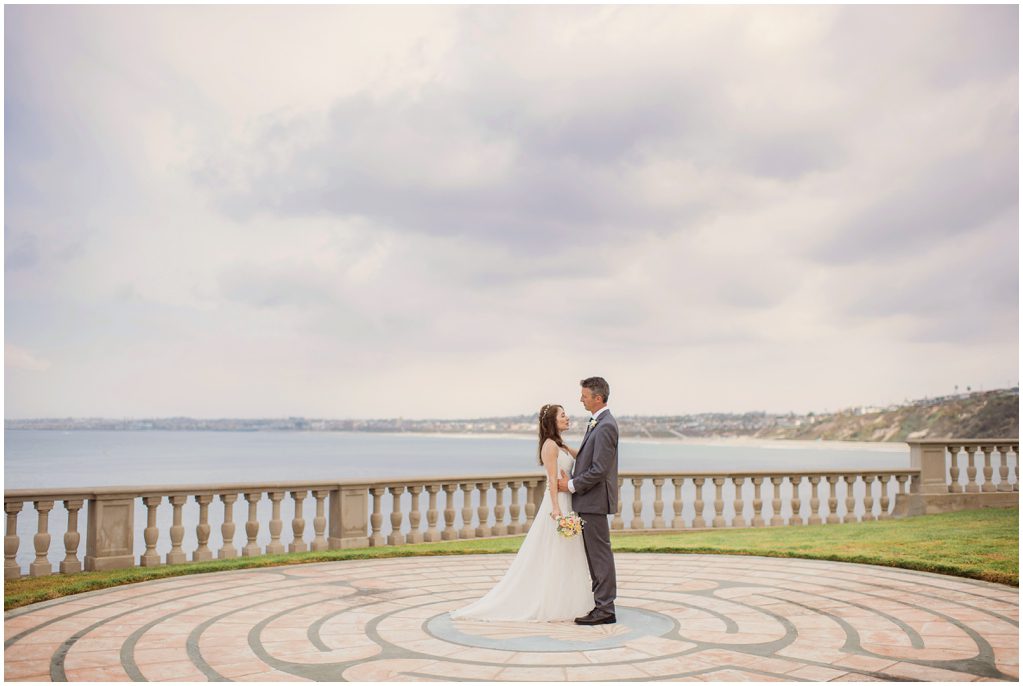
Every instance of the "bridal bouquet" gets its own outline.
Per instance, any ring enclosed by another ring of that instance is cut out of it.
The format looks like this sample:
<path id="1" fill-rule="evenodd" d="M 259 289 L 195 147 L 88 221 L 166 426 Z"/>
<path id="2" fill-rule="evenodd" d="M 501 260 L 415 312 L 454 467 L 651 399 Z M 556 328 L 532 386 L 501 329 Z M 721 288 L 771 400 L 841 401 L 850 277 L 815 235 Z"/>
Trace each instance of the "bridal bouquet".
<path id="1" fill-rule="evenodd" d="M 572 511 L 568 515 L 564 515 L 556 519 L 557 533 L 566 539 L 581 534 L 584 523 L 582 519 Z"/>

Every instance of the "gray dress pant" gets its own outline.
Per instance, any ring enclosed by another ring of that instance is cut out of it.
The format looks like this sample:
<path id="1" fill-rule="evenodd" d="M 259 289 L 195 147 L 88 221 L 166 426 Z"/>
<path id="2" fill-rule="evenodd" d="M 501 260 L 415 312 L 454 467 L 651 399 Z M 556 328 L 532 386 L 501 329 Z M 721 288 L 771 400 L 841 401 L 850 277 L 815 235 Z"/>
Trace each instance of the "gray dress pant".
<path id="1" fill-rule="evenodd" d="M 608 519 L 609 515 L 578 513 L 584 523 L 582 534 L 591 578 L 596 610 L 600 612 L 615 613 L 614 601 L 616 597 L 616 571 L 611 546 Z"/>

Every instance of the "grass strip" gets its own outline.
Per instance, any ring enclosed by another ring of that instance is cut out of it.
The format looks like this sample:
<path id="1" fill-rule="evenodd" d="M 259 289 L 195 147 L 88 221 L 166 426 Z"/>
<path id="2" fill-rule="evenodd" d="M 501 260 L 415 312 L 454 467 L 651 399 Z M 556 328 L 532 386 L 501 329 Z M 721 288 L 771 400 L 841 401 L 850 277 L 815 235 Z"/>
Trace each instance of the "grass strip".
<path id="1" fill-rule="evenodd" d="M 1018 508 L 975 510 L 902 519 L 834 525 L 646 533 L 618 532 L 612 538 L 613 549 L 618 552 L 720 554 L 802 558 L 872 564 L 945 574 L 1017 586 L 1019 557 Z M 5 581 L 5 610 L 59 597 L 133 583 L 183 575 L 330 561 L 440 555 L 514 553 L 519 549 L 524 536 L 492 539 L 477 539 L 374 548 L 362 548 L 260 556 L 176 565 L 24 578 Z"/>

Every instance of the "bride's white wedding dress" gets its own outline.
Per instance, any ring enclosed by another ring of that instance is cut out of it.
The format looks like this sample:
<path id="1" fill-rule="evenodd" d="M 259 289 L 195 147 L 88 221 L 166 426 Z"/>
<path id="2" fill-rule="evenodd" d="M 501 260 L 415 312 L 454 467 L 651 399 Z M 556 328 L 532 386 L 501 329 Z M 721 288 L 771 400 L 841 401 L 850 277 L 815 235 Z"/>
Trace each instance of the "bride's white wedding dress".
<path id="1" fill-rule="evenodd" d="M 539 622 L 569 620 L 584 615 L 594 607 L 594 600 L 582 536 L 578 535 L 566 539 L 557 534 L 555 522 L 550 518 L 552 509 L 549 484 L 533 522 L 514 560 L 501 581 L 479 600 L 451 613 L 452 618 L 488 621 L 535 621 Z M 571 473 L 573 458 L 559 451 L 556 470 Z M 567 514 L 572 511 L 570 493 L 558 492 L 558 500 L 561 512 Z"/>

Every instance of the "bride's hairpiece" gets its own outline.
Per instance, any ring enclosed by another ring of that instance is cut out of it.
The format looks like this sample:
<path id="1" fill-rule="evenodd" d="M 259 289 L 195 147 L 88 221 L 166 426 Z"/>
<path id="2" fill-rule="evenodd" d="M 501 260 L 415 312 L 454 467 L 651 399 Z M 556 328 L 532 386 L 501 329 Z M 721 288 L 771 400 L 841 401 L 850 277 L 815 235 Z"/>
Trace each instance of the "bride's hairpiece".
<path id="1" fill-rule="evenodd" d="M 547 413 L 551 408 L 552 406 L 548 404 L 549 405 L 544 405 L 541 411 L 540 418 L 540 423 L 541 421 L 542 423 L 545 418 Z"/>

